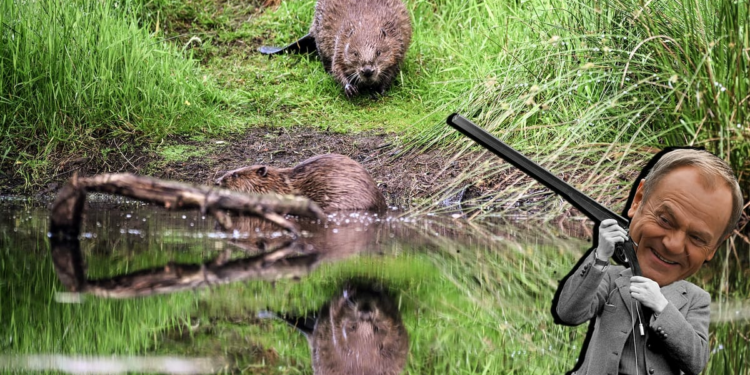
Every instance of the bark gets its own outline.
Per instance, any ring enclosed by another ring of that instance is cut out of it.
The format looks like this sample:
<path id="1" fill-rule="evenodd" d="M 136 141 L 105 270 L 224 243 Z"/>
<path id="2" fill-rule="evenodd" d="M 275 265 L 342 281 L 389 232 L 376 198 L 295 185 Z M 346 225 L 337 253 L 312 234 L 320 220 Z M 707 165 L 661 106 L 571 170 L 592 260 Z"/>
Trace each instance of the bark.
<path id="1" fill-rule="evenodd" d="M 170 210 L 186 210 L 199 209 L 202 213 L 213 215 L 225 230 L 231 229 L 232 222 L 227 213 L 254 216 L 267 220 L 291 232 L 296 238 L 299 234 L 298 225 L 284 218 L 286 214 L 302 216 L 325 220 L 324 212 L 314 202 L 302 197 L 275 195 L 252 195 L 214 188 L 192 185 L 129 174 L 104 174 L 86 178 L 73 177 L 59 192 L 51 210 L 50 228 L 51 256 L 60 281 L 72 292 L 82 292 L 110 298 L 124 298 L 171 292 L 248 279 L 272 280 L 289 277 L 296 278 L 304 276 L 318 264 L 317 254 L 293 255 L 306 252 L 298 242 L 292 242 L 270 252 L 243 259 L 229 261 L 226 253 L 205 264 L 170 264 L 164 267 L 140 271 L 108 279 L 94 280 L 87 279 L 79 241 L 80 230 L 87 192 L 101 192 L 119 195 L 162 206 Z"/>
<path id="2" fill-rule="evenodd" d="M 170 210 L 180 210 L 199 209 L 201 213 L 213 215 L 225 229 L 231 229 L 231 221 L 225 216 L 225 212 L 255 216 L 268 220 L 298 236 L 297 226 L 283 217 L 287 214 L 323 219 L 325 215 L 315 202 L 302 197 L 286 196 L 275 194 L 253 195 L 209 187 L 192 185 L 171 181 L 165 181 L 154 178 L 129 174 L 104 174 L 90 177 L 73 177 L 61 190 L 54 203 L 52 211 L 52 221 L 53 227 L 67 230 L 72 233 L 79 227 L 81 214 L 86 192 L 101 192 L 119 195 L 162 206 Z"/>

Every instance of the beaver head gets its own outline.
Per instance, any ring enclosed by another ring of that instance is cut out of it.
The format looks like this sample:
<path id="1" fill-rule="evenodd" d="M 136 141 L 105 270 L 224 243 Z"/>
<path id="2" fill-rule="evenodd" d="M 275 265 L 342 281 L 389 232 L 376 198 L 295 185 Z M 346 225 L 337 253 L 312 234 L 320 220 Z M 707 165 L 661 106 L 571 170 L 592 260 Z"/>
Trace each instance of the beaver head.
<path id="1" fill-rule="evenodd" d="M 288 178 L 286 170 L 260 165 L 255 165 L 247 167 L 241 168 L 227 172 L 215 181 L 216 185 L 228 189 L 242 192 L 262 194 L 268 193 L 291 194 L 293 190 Z"/>
<path id="2" fill-rule="evenodd" d="M 323 309 L 318 319 L 312 336 L 311 345 L 313 352 L 313 366 L 315 374 L 400 374 L 405 364 L 409 345 L 408 335 L 400 317 L 400 313 L 390 298 L 381 292 L 366 289 L 346 288 L 342 296 L 331 301 L 330 306 Z"/>
<path id="3" fill-rule="evenodd" d="M 341 59 L 336 60 L 341 63 L 343 72 L 350 82 L 363 86 L 373 86 L 385 81 L 389 81 L 395 77 L 387 76 L 396 74 L 398 66 L 403 59 L 406 47 L 394 22 L 390 21 L 379 27 L 356 27 L 350 23 L 348 30 L 344 33 L 345 37 Z"/>

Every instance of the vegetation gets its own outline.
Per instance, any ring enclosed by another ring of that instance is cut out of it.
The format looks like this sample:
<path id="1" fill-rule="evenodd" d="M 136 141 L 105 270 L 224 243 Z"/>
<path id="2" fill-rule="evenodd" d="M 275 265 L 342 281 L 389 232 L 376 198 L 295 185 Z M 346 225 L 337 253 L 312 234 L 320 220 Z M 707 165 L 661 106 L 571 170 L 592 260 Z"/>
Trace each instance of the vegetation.
<path id="1" fill-rule="evenodd" d="M 273 8 L 238 0 L 28 1 L 0 0 L 0 175 L 19 174 L 30 185 L 54 179 L 57 158 L 76 156 L 103 160 L 145 148 L 159 150 L 165 159 L 179 160 L 202 151 L 175 142 L 172 135 L 211 136 L 260 125 L 283 126 L 302 124 L 343 132 L 382 128 L 409 136 L 414 150 L 440 144 L 460 156 L 475 146 L 445 127 L 444 117 L 457 110 L 600 200 L 621 194 L 641 165 L 657 149 L 672 145 L 701 145 L 730 161 L 748 192 L 750 117 L 749 2 L 732 0 L 684 0 L 668 2 L 625 0 L 467 0 L 406 0 L 416 31 L 400 78 L 384 98 L 348 100 L 313 56 L 279 56 L 269 59 L 254 52 L 257 45 L 283 45 L 308 32 L 314 0 L 288 0 Z M 368 272 L 398 288 L 404 318 L 412 338 L 408 373 L 559 373 L 570 368 L 579 351 L 585 329 L 554 326 L 547 311 L 557 281 L 580 256 L 581 242 L 568 247 L 506 243 L 503 248 L 476 244 L 467 248 L 446 240 L 434 248 L 395 249 L 397 258 L 376 258 L 326 266 L 300 283 L 230 285 L 205 293 L 187 293 L 128 301 L 91 300 L 79 306 L 51 303 L 58 287 L 48 255 L 43 218 L 13 218 L 24 234 L 4 229 L 0 234 L 0 322 L 0 350 L 4 353 L 171 353 L 237 356 L 240 369 L 273 373 L 309 373 L 309 351 L 303 339 L 281 323 L 255 322 L 253 312 L 261 308 L 308 310 L 318 307 L 343 279 Z M 477 217 L 504 212 L 547 213 L 554 200 L 500 163 L 478 159 L 477 168 L 447 182 L 443 194 L 421 208 L 435 212 L 432 202 L 500 178 L 495 195 L 479 197 Z M 98 244 L 86 248 L 93 276 L 101 276 L 176 260 L 198 260 L 204 256 L 205 242 L 185 249 L 185 238 L 165 238 L 160 234 L 146 239 L 148 252 L 133 251 L 131 240 Z M 747 321 L 730 321 L 711 324 L 712 358 L 706 373 L 742 373 L 749 354 Z M 720 302 L 742 299 L 750 292 L 740 260 L 747 256 L 723 249 L 712 265 L 693 278 Z M 272 354 L 248 353 L 247 347 L 272 348 Z M 497 238 L 496 227 L 473 238 Z M 531 201 L 533 207 L 514 205 L 521 198 Z M 22 230 L 27 221 L 38 221 L 32 230 Z"/>
<path id="2" fill-rule="evenodd" d="M 750 3 L 734 1 L 681 1 L 665 3 L 624 0 L 529 2 L 515 10 L 518 19 L 504 17 L 506 24 L 523 25 L 524 32 L 513 32 L 513 26 L 492 28 L 499 20 L 491 21 L 483 27 L 488 39 L 504 46 L 502 51 L 486 51 L 486 59 L 496 59 L 493 69 L 485 72 L 485 82 L 473 87 L 457 107 L 463 113 L 497 134 L 511 145 L 541 156 L 539 162 L 555 172 L 566 175 L 590 195 L 604 197 L 629 184 L 655 150 L 668 146 L 702 146 L 730 162 L 736 170 L 744 190 L 749 191 L 747 157 L 750 153 L 750 109 L 748 83 L 750 56 L 740 46 L 747 45 Z M 508 164 L 487 164 L 460 176 L 446 186 L 444 197 L 509 171 Z M 490 198 L 480 197 L 478 204 L 491 215 L 501 207 L 504 211 L 533 188 L 528 184 L 511 184 L 511 189 L 500 189 Z M 471 147 L 471 141 L 455 137 L 442 123 L 428 129 L 419 137 L 419 144 L 451 144 L 458 155 Z M 463 14 L 459 20 L 480 19 Z M 548 197 L 543 203 L 552 204 L 555 197 Z M 517 173 L 511 181 L 519 182 Z"/>
<path id="3" fill-rule="evenodd" d="M 265 8 L 258 2 L 199 0 L 188 2 L 174 0 L 74 2 L 2 0 L 0 52 L 0 153 L 3 170 L 22 174 L 29 185 L 49 178 L 56 168 L 50 160 L 65 154 L 106 160 L 108 155 L 149 145 L 156 147 L 172 134 L 218 134 L 258 125 L 283 126 L 301 124 L 337 131 L 383 128 L 414 136 L 413 147 L 452 143 L 459 154 L 469 146 L 444 125 L 446 115 L 458 110 L 559 173 L 585 174 L 578 183 L 603 196 L 617 184 L 610 178 L 640 168 L 629 164 L 667 145 L 702 145 L 731 161 L 747 187 L 748 121 L 748 53 L 748 2 L 728 0 L 713 1 L 643 2 L 632 0 L 538 0 L 519 3 L 497 0 L 461 2 L 406 0 L 414 25 L 414 39 L 397 85 L 377 102 L 365 96 L 348 101 L 314 56 L 279 56 L 269 59 L 254 52 L 258 45 L 286 44 L 307 32 L 313 12 L 314 0 L 284 1 L 274 8 Z M 445 193 L 503 172 L 494 164 L 453 181 Z M 513 194 L 484 200 L 488 209 Z M 588 164 L 585 172 L 575 169 Z"/>
<path id="4" fill-rule="evenodd" d="M 447 235 L 452 229 L 415 218 L 396 227 L 397 238 L 381 248 L 383 254 L 354 257 L 341 262 L 324 264 L 300 281 L 280 280 L 274 283 L 252 281 L 187 292 L 126 300 L 110 300 L 90 297 L 77 304 L 56 302 L 55 294 L 63 290 L 55 275 L 45 235 L 47 223 L 43 209 L 3 210 L 8 220 L 0 221 L 0 272 L 5 276 L 0 283 L 0 351 L 4 354 L 34 354 L 45 353 L 84 355 L 219 357 L 232 360 L 225 373 L 310 374 L 310 351 L 303 336 L 281 321 L 255 318 L 260 309 L 299 314 L 314 312 L 339 292 L 344 281 L 357 277 L 375 280 L 392 290 L 410 337 L 410 351 L 405 374 L 558 374 L 570 369 L 578 356 L 587 326 L 569 327 L 554 325 L 549 309 L 558 280 L 567 273 L 586 248 L 586 242 L 575 239 L 560 241 L 561 235 L 554 226 L 534 225 L 525 228 L 485 225 L 466 226 L 460 237 L 435 236 L 433 230 Z M 140 206 L 121 206 L 121 211 L 90 209 L 82 247 L 91 278 L 107 277 L 165 264 L 169 261 L 190 263 L 209 260 L 226 246 L 225 240 L 203 234 L 211 233 L 212 223 L 195 214 L 171 213 Z M 712 354 L 706 374 L 739 374 L 746 370 L 748 324 L 745 318 L 713 322 L 709 342 Z M 748 289 L 743 267 L 732 266 L 734 254 L 721 248 L 716 259 L 691 280 L 710 292 L 723 309 L 737 301 L 746 310 Z M 414 245 L 426 236 L 428 245 Z M 138 228 L 137 234 L 126 229 Z"/>
<path id="5" fill-rule="evenodd" d="M 61 155 L 106 159 L 109 151 L 132 151 L 141 143 L 159 142 L 169 134 L 211 131 L 226 114 L 221 114 L 223 95 L 204 74 L 173 45 L 152 36 L 139 17 L 142 7 L 135 2 L 105 1 L 25 1 L 1 0 L 0 5 L 0 165 L 22 175 L 27 182 L 48 178 L 57 166 L 49 163 Z"/>

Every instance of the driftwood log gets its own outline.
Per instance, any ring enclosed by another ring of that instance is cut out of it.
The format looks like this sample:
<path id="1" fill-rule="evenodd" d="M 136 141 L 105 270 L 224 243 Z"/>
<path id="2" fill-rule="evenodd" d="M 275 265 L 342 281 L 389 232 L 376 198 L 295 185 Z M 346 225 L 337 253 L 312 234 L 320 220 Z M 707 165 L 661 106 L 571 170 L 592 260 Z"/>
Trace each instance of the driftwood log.
<path id="1" fill-rule="evenodd" d="M 136 199 L 144 202 L 161 205 L 170 210 L 181 210 L 200 209 L 201 213 L 212 215 L 216 218 L 225 230 L 231 229 L 231 220 L 224 214 L 228 212 L 256 216 L 272 222 L 298 236 L 297 226 L 285 219 L 284 215 L 289 214 L 322 219 L 326 218 L 324 213 L 316 203 L 303 197 L 285 196 L 276 194 L 252 195 L 209 187 L 199 186 L 129 174 L 103 174 L 90 177 L 72 177 L 59 192 L 53 205 L 51 219 L 52 229 L 73 229 L 80 226 L 81 212 L 87 192 L 103 192 Z"/>
<path id="2" fill-rule="evenodd" d="M 111 298 L 124 298 L 171 292 L 247 279 L 271 280 L 288 277 L 300 277 L 308 273 L 317 263 L 318 258 L 316 254 L 289 257 L 303 251 L 298 243 L 293 242 L 273 251 L 249 258 L 229 261 L 224 254 L 205 264 L 170 264 L 164 267 L 141 271 L 108 279 L 87 280 L 79 239 L 85 198 L 88 192 L 103 192 L 132 198 L 149 203 L 161 205 L 170 210 L 182 210 L 199 209 L 202 213 L 214 216 L 225 229 L 231 229 L 232 223 L 226 213 L 242 214 L 261 218 L 274 223 L 291 232 L 296 237 L 299 232 L 297 225 L 283 218 L 287 213 L 324 220 L 325 216 L 317 204 L 305 198 L 276 195 L 251 195 L 208 187 L 196 186 L 129 174 L 104 174 L 91 177 L 81 178 L 75 176 L 59 191 L 51 211 L 49 238 L 54 266 L 61 282 L 72 292 L 84 292 Z"/>

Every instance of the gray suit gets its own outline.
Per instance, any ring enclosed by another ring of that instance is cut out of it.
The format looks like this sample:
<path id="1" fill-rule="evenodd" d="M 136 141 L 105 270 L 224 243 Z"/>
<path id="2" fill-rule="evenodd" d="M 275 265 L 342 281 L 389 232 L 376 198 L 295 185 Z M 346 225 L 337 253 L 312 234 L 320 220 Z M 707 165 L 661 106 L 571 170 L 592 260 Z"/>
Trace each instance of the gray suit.
<path id="1" fill-rule="evenodd" d="M 594 252 L 593 250 L 563 285 L 555 309 L 560 319 L 566 324 L 577 325 L 596 317 L 594 330 L 582 364 L 575 374 L 617 374 L 622 350 L 633 329 L 631 304 L 632 298 L 629 291 L 631 270 L 620 266 L 610 266 L 602 273 L 594 264 Z M 650 322 L 644 322 L 647 346 L 645 353 L 645 365 L 648 374 L 699 374 L 704 368 L 709 358 L 708 337 L 710 295 L 699 287 L 682 279 L 660 289 L 669 303 L 660 315 L 651 317 Z"/>

